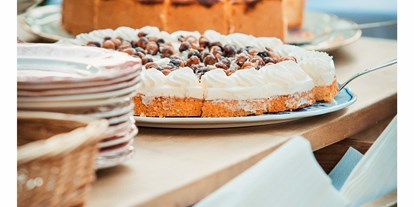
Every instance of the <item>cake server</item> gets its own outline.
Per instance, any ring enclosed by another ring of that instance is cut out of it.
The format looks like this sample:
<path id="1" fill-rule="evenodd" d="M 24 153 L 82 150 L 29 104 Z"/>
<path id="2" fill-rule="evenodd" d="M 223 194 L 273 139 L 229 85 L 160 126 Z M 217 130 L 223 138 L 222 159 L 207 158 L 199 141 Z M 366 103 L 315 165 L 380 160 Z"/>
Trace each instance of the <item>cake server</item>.
<path id="1" fill-rule="evenodd" d="M 378 66 L 364 70 L 354 75 L 346 81 L 343 83 L 339 85 L 339 91 L 341 90 L 348 84 L 353 80 L 363 75 L 371 72 L 380 69 L 393 65 L 397 63 L 397 59 L 394 59 Z"/>

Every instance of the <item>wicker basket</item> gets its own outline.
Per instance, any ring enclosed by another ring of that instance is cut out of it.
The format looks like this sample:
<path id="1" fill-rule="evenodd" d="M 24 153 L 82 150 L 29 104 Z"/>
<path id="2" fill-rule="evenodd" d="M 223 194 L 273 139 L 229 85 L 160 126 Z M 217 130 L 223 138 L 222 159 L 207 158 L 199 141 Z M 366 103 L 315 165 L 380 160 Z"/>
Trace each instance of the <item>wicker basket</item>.
<path id="1" fill-rule="evenodd" d="M 83 206 L 90 188 L 90 184 L 95 178 L 95 160 L 98 150 L 97 145 L 108 126 L 107 120 L 97 120 L 89 117 L 46 112 L 18 112 L 18 175 L 17 179 L 18 199 L 18 206 Z"/>

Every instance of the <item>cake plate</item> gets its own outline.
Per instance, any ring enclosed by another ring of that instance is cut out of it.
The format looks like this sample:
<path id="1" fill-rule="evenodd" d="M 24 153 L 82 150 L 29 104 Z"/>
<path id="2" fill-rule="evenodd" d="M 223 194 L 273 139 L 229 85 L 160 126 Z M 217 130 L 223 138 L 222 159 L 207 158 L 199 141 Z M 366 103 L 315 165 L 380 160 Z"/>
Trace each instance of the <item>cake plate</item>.
<path id="1" fill-rule="evenodd" d="M 318 102 L 310 106 L 301 109 L 276 113 L 252 116 L 238 117 L 209 118 L 195 117 L 188 117 L 184 118 L 180 117 L 148 117 L 134 116 L 136 123 L 139 127 L 171 128 L 203 129 L 204 128 L 229 128 L 238 127 L 257 126 L 273 124 L 287 122 L 299 119 L 331 113 L 345 108 L 356 102 L 357 96 L 353 93 L 349 87 L 346 87 L 340 91 L 331 103 Z"/>

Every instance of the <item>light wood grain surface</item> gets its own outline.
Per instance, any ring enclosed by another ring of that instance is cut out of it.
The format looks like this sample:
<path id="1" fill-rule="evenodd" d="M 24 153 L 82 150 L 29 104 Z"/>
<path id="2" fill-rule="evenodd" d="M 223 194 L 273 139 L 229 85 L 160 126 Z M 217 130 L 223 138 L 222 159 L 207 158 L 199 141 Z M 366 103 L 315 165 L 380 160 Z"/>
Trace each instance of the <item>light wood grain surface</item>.
<path id="1" fill-rule="evenodd" d="M 311 141 L 314 150 L 320 149 L 363 131 L 375 125 L 382 120 L 396 114 L 397 96 L 397 90 L 396 65 L 386 69 L 368 74 L 353 81 L 350 86 L 358 98 L 357 102 L 348 108 L 331 114 L 299 120 L 289 123 L 255 127 L 223 129 L 190 130 L 141 128 L 135 142 L 136 152 L 133 158 L 122 165 L 109 169 L 99 171 L 97 180 L 93 185 L 90 197 L 87 202 L 87 206 L 99 207 L 110 206 L 190 206 L 206 196 L 274 150 L 293 136 L 302 135 Z M 360 70 L 385 62 L 396 57 L 397 41 L 369 38 L 362 38 L 357 42 L 332 53 L 337 67 L 337 78 L 341 82 Z"/>

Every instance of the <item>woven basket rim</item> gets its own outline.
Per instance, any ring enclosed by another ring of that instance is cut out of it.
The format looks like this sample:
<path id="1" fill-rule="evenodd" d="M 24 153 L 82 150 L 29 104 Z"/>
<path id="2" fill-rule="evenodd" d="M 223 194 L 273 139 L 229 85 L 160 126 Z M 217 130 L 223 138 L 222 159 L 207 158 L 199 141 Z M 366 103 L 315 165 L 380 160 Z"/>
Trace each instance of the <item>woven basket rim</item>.
<path id="1" fill-rule="evenodd" d="M 60 113 L 48 112 L 18 112 L 18 119 L 34 118 L 38 118 L 56 120 L 64 120 L 81 122 L 86 124 L 86 126 L 77 128 L 69 132 L 55 135 L 49 138 L 32 142 L 18 147 L 17 150 L 17 160 L 19 165 L 37 159 L 44 158 L 44 159 L 61 154 L 67 153 L 81 146 L 81 145 L 93 142 L 97 142 L 104 137 L 103 136 L 108 126 L 108 121 L 105 119 L 98 119 L 82 115 L 72 115 Z"/>

